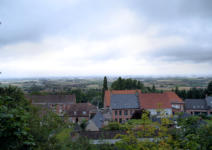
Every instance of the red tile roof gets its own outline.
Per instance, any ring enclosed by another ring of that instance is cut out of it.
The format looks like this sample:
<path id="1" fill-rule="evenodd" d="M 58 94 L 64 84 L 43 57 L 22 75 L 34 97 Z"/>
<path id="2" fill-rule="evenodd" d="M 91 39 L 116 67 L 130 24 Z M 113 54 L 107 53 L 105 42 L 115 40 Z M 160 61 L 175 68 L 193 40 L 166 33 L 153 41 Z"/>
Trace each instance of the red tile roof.
<path id="1" fill-rule="evenodd" d="M 159 108 L 163 109 L 167 108 L 171 108 L 171 104 L 174 103 L 184 103 L 182 99 L 177 96 L 174 92 L 154 93 L 141 93 L 141 91 L 139 90 L 109 90 L 105 91 L 104 103 L 104 107 L 110 107 L 111 103 L 110 104 L 111 95 L 114 94 L 134 94 L 138 93 L 139 94 L 139 98 L 140 108 L 143 109 L 159 109 Z"/>
<path id="2" fill-rule="evenodd" d="M 159 108 L 163 109 L 167 108 L 171 108 L 171 104 L 174 103 L 183 103 L 183 100 L 178 97 L 174 92 L 166 92 L 162 93 L 142 93 L 140 97 L 140 107 L 146 109 L 159 109 Z"/>
<path id="3" fill-rule="evenodd" d="M 173 92 L 165 92 L 163 93 L 167 96 L 171 103 L 184 103 L 182 99 L 175 93 Z"/>
<path id="4" fill-rule="evenodd" d="M 138 93 L 140 96 L 141 92 L 140 90 L 107 90 L 106 92 L 105 90 L 104 103 L 104 107 L 110 107 L 110 99 L 112 94 L 134 94 Z"/>

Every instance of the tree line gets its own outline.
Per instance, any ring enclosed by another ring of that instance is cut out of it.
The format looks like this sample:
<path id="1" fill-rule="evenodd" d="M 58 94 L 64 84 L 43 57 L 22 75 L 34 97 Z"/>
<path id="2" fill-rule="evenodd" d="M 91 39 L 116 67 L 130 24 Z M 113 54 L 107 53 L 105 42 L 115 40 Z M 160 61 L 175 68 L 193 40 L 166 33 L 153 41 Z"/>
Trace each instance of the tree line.
<path id="1" fill-rule="evenodd" d="M 177 87 L 174 89 L 171 90 L 177 94 L 177 95 L 183 99 L 203 99 L 207 96 L 205 95 L 211 96 L 212 94 L 212 82 L 211 80 L 208 84 L 207 88 L 191 88 L 188 90 L 179 90 L 179 88 Z"/>
<path id="2" fill-rule="evenodd" d="M 142 90 L 143 93 L 159 93 L 163 91 L 156 89 L 155 85 L 153 83 L 152 87 L 145 87 L 143 83 L 141 81 L 129 78 L 125 79 L 120 77 L 112 83 L 111 88 L 113 90 L 134 90 L 138 89 Z"/>

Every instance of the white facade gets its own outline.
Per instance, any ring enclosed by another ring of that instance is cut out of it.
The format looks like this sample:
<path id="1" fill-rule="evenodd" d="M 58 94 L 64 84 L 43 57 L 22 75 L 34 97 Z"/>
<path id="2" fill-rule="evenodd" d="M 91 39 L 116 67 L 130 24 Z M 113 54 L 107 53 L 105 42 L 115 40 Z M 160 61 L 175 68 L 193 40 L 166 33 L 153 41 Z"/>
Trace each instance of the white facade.
<path id="1" fill-rule="evenodd" d="M 159 112 L 158 109 L 147 109 L 150 113 L 151 116 L 157 115 L 161 115 L 161 114 L 160 110 Z M 164 114 L 164 115 L 169 116 L 173 115 L 172 114 L 172 109 L 168 108 L 166 109 L 162 109 L 162 111 Z"/>

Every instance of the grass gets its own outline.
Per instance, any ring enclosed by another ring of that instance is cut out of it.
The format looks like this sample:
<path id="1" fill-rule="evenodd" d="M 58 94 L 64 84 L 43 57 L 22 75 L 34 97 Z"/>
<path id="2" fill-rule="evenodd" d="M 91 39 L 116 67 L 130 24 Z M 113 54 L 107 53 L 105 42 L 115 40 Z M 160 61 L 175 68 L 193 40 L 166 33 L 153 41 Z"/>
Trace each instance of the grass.
<path id="1" fill-rule="evenodd" d="M 70 138 L 70 134 L 73 130 L 73 128 L 65 128 L 61 130 L 56 136 L 57 139 L 61 142 L 65 141 L 65 140 Z"/>
<path id="2" fill-rule="evenodd" d="M 212 119 L 208 120 L 204 120 L 210 125 L 212 125 Z"/>

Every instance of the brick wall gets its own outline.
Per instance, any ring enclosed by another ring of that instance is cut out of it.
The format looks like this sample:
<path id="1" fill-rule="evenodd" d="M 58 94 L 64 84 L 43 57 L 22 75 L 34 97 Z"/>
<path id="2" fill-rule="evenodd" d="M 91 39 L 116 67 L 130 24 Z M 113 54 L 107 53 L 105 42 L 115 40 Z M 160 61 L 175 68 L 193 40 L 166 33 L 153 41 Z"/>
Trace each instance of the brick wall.
<path id="1" fill-rule="evenodd" d="M 117 110 L 112 110 L 112 117 L 113 121 L 122 122 L 128 120 L 132 117 L 132 113 L 133 114 L 135 110 L 138 110 L 136 109 L 115 109 Z"/>

